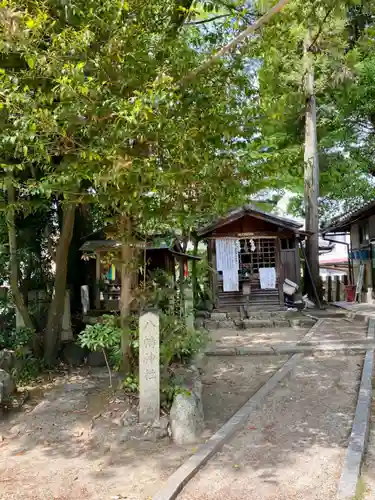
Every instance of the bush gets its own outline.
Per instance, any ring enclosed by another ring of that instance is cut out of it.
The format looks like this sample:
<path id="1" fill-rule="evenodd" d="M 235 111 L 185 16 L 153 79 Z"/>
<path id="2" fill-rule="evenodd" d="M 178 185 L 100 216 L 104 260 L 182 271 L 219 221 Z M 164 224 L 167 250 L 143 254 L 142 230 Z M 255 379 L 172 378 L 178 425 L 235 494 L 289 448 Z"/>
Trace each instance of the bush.
<path id="1" fill-rule="evenodd" d="M 160 359 L 162 383 L 162 394 L 168 402 L 176 388 L 169 383 L 170 376 L 169 369 L 174 362 L 186 362 L 192 358 L 204 347 L 208 340 L 208 336 L 206 332 L 188 329 L 183 319 L 177 316 L 160 313 Z M 118 317 L 105 315 L 101 321 L 93 325 L 87 325 L 79 336 L 78 342 L 81 346 L 93 351 L 101 350 L 107 356 L 112 367 L 118 370 L 121 364 L 121 330 Z M 127 374 L 122 386 L 131 392 L 136 392 L 138 388 L 139 337 L 138 318 L 133 315 L 129 320 L 129 332 L 131 340 L 132 373 Z"/>
<path id="2" fill-rule="evenodd" d="M 161 364 L 165 369 L 169 367 L 171 363 L 178 361 L 182 362 L 186 362 L 194 357 L 206 344 L 208 340 L 208 336 L 205 331 L 195 330 L 189 330 L 186 326 L 184 319 L 177 316 L 162 314 L 160 318 L 160 324 L 161 328 L 160 335 L 160 360 Z"/>
<path id="3" fill-rule="evenodd" d="M 92 325 L 86 325 L 85 329 L 80 333 L 78 342 L 81 347 L 85 347 L 92 351 L 98 351 L 105 350 L 109 351 L 120 345 L 121 337 L 121 329 L 118 323 L 118 319 L 116 316 L 104 315 L 99 322 Z"/>
<path id="4" fill-rule="evenodd" d="M 0 345 L 1 349 L 8 349 L 15 352 L 16 361 L 16 365 L 12 372 L 12 374 L 18 383 L 26 383 L 36 378 L 44 368 L 43 361 L 34 355 L 31 348 L 35 335 L 35 331 L 25 327 L 14 329 L 0 333 Z"/>
<path id="5" fill-rule="evenodd" d="M 34 330 L 24 327 L 19 328 L 0 332 L 0 348 L 5 349 L 16 350 L 20 348 L 24 348 L 27 346 L 31 346 L 35 332 Z"/>
<path id="6" fill-rule="evenodd" d="M 15 309 L 12 303 L 8 299 L 0 298 L 0 348 L 5 348 L 2 345 L 6 337 L 8 332 L 14 330 L 15 326 Z"/>
<path id="7" fill-rule="evenodd" d="M 82 347 L 88 348 L 91 351 L 102 351 L 105 359 L 109 375 L 110 382 L 110 386 L 112 386 L 112 376 L 108 358 L 109 353 L 109 360 L 113 360 L 114 356 L 118 356 L 120 348 L 122 331 L 119 325 L 119 321 L 118 317 L 109 315 L 104 315 L 99 322 L 92 325 L 86 325 L 85 329 L 80 334 L 78 340 L 78 344 Z"/>

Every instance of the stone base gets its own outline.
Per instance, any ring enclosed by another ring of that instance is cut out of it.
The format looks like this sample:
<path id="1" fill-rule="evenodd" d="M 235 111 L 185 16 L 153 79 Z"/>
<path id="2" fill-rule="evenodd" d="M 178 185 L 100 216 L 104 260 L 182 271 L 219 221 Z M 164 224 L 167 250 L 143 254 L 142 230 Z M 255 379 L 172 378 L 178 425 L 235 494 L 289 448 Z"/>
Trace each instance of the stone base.
<path id="1" fill-rule="evenodd" d="M 7 403 L 12 395 L 16 390 L 16 386 L 14 381 L 12 377 L 9 373 L 2 369 L 0 369 L 0 407 L 1 407 L 8 404 Z"/>
<path id="2" fill-rule="evenodd" d="M 179 445 L 189 445 L 198 442 L 203 431 L 204 425 L 204 420 L 202 398 L 202 384 L 199 371 L 194 365 L 187 369 L 183 375 L 184 381 L 181 393 L 177 394 L 173 402 L 170 414 L 170 421 L 171 435 L 174 442 Z"/>
<path id="3" fill-rule="evenodd" d="M 203 325 L 207 330 L 226 329 L 253 329 L 268 328 L 307 327 L 307 328 L 312 327 L 315 323 L 315 319 L 303 315 L 299 312 L 295 311 L 275 311 L 269 312 L 265 311 L 254 313 L 248 313 L 246 319 L 241 319 L 241 314 L 238 312 L 230 312 L 226 313 L 222 312 L 213 312 L 208 319 L 203 319 Z M 202 321 L 202 317 L 198 319 Z"/>

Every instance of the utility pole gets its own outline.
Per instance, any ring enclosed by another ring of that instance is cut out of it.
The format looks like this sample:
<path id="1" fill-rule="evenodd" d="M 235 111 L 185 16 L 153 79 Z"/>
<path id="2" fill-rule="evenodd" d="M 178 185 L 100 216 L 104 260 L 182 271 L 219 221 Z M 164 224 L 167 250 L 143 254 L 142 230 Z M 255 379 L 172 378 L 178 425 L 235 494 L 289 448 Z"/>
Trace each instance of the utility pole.
<path id="1" fill-rule="evenodd" d="M 304 44 L 304 63 L 305 85 L 306 101 L 305 136 L 304 165 L 304 186 L 305 208 L 305 229 L 310 233 L 307 237 L 306 242 L 306 259 L 309 266 L 305 266 L 305 291 L 311 299 L 316 300 L 315 291 L 320 291 L 319 280 L 319 226 L 318 207 L 319 185 L 319 165 L 317 141 L 316 118 L 316 103 L 314 85 L 314 64 L 313 55 L 311 46 L 312 42 L 311 29 L 309 28 Z"/>

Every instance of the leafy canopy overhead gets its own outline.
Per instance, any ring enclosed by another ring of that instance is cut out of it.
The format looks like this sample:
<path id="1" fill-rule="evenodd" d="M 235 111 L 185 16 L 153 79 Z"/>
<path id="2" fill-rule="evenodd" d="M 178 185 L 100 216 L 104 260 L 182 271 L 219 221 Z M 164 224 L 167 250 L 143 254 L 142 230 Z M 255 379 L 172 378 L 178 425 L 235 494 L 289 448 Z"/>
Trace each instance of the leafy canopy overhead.
<path id="1" fill-rule="evenodd" d="M 32 196 L 56 197 L 81 202 L 91 198 L 114 213 L 128 214 L 139 218 L 165 221 L 173 212 L 173 219 L 186 223 L 203 210 L 221 212 L 263 186 L 263 175 L 255 165 L 249 167 L 247 144 L 256 130 L 257 102 L 254 98 L 254 78 L 248 68 L 249 59 L 240 54 L 230 55 L 186 87 L 179 88 L 178 80 L 201 63 L 227 37 L 230 18 L 211 30 L 190 23 L 197 15 L 193 2 L 132 0 L 117 2 L 111 0 L 62 2 L 56 0 L 32 1 L 3 1 L 0 12 L 0 48 L 2 55 L 0 66 L 0 141 L 3 179 L 12 171 L 16 187 Z"/>
<path id="2" fill-rule="evenodd" d="M 274 163 L 280 166 L 278 175 L 270 177 L 270 184 L 276 188 L 285 187 L 299 194 L 302 202 L 304 161 L 303 156 L 306 95 L 304 89 L 305 70 L 303 56 L 303 44 L 308 28 L 312 29 L 312 43 L 309 50 L 313 53 L 316 84 L 315 86 L 317 107 L 321 208 L 323 212 L 341 210 L 373 198 L 375 192 L 372 177 L 373 171 L 372 138 L 367 128 L 371 122 L 371 98 L 374 81 L 372 77 L 373 41 L 373 7 L 370 2 L 340 1 L 334 0 L 319 2 L 291 0 L 282 12 L 263 28 L 262 34 L 249 45 L 249 50 L 257 55 L 259 62 L 259 99 L 261 111 L 260 130 L 258 144 L 252 145 L 266 152 L 264 159 L 271 171 L 275 173 Z M 301 203 L 294 203 L 294 208 L 301 207 Z"/>

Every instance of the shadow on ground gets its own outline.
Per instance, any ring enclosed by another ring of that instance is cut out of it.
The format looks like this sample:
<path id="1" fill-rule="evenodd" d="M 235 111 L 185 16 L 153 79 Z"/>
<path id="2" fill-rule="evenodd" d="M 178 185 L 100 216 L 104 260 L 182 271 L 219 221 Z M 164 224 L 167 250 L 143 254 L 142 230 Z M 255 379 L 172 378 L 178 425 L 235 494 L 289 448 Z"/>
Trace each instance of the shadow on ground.
<path id="1" fill-rule="evenodd" d="M 137 419 L 136 406 L 121 390 L 114 395 L 108 388 L 108 379 L 103 371 L 89 373 L 85 369 L 68 374 L 62 374 L 31 392 L 31 399 L 19 413 L 10 414 L 0 426 L 0 500 L 105 500 L 120 495 L 129 500 L 145 500 L 153 495 L 170 475 L 195 451 L 196 447 L 178 447 L 170 443 L 168 438 L 153 442 L 130 435 L 121 423 L 122 418 L 133 423 Z M 344 452 L 353 417 L 362 362 L 361 357 L 322 357 L 308 358 L 266 398 L 263 405 L 255 411 L 245 428 L 203 469 L 182 494 L 181 499 L 275 499 L 312 498 L 329 500 L 333 477 L 339 474 L 339 464 Z M 204 402 L 207 430 L 204 437 L 211 435 L 245 403 L 288 358 L 275 356 L 256 356 L 235 358 L 208 357 L 204 372 Z M 309 492 L 314 482 L 314 490 L 321 488 L 325 496 L 312 496 Z M 332 325 L 336 333 L 342 333 L 337 325 Z"/>
<path id="2" fill-rule="evenodd" d="M 304 358 L 287 379 L 283 380 L 251 416 L 242 431 L 211 460 L 184 489 L 178 500 L 237 500 L 248 498 L 255 500 L 287 500 L 300 499 L 329 500 L 334 499 L 353 419 L 362 365 L 362 357 L 354 356 L 350 357 L 323 355 L 318 357 Z"/>

